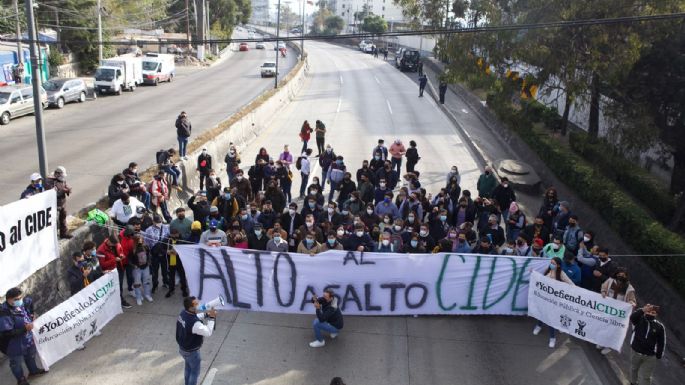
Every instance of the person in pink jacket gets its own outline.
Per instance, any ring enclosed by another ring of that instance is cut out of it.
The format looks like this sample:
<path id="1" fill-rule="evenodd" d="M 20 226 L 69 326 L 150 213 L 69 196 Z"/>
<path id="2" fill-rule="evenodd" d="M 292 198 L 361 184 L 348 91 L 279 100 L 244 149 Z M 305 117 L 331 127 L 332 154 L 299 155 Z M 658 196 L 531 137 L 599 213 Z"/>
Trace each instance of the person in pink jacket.
<path id="1" fill-rule="evenodd" d="M 391 156 L 391 160 L 392 168 L 396 170 L 398 177 L 401 175 L 401 170 L 402 158 L 406 152 L 406 148 L 402 143 L 400 139 L 396 139 L 392 145 L 390 146 L 389 151 Z"/>

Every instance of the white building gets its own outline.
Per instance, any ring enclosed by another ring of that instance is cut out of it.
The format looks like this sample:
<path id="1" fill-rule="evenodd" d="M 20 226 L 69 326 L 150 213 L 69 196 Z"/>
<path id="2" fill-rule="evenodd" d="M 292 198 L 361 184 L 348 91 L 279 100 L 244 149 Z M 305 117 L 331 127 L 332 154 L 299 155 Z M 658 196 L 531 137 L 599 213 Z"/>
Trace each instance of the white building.
<path id="1" fill-rule="evenodd" d="M 355 12 L 362 12 L 366 4 L 369 11 L 376 15 L 380 16 L 386 20 L 389 25 L 394 22 L 403 22 L 402 8 L 394 4 L 392 0 L 334 0 L 329 2 L 329 6 L 335 14 L 343 18 L 351 31 L 355 23 L 354 16 Z M 356 22 L 361 24 L 361 21 Z"/>

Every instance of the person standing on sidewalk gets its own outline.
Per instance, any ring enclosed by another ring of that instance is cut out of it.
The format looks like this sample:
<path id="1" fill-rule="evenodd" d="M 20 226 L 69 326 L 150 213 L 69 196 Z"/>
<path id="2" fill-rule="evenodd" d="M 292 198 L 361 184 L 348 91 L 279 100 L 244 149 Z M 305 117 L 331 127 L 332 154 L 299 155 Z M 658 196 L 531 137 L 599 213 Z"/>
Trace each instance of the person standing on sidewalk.
<path id="1" fill-rule="evenodd" d="M 390 147 L 389 150 L 391 157 L 391 166 L 393 170 L 396 170 L 397 176 L 401 175 L 401 168 L 402 158 L 406 153 L 406 149 L 400 139 L 396 139 Z"/>
<path id="2" fill-rule="evenodd" d="M 313 130 L 306 119 L 302 124 L 301 130 L 299 134 L 300 139 L 302 140 L 303 146 L 300 152 L 301 153 L 307 150 L 308 141 L 310 140 L 311 134 Z"/>
<path id="3" fill-rule="evenodd" d="M 177 118 L 175 125 L 177 129 L 177 136 L 179 144 L 179 155 L 183 160 L 187 160 L 186 153 L 186 148 L 190 135 L 191 137 L 192 126 L 189 120 L 185 111 L 182 111 Z"/>
<path id="4" fill-rule="evenodd" d="M 417 66 L 417 69 L 419 77 L 424 76 L 423 65 L 423 63 L 420 59 Z"/>
<path id="5" fill-rule="evenodd" d="M 46 189 L 52 189 L 56 190 L 59 230 L 59 235 L 61 239 L 69 239 L 73 237 L 68 234 L 68 229 L 66 221 L 67 214 L 65 206 L 67 197 L 72 191 L 71 187 L 67 185 L 66 179 L 67 175 L 66 169 L 62 166 L 58 166 L 53 173 L 53 176 L 49 176 L 46 181 Z"/>
<path id="6" fill-rule="evenodd" d="M 445 97 L 447 89 L 447 84 L 445 80 L 441 80 L 439 86 L 439 96 L 440 104 L 444 104 L 445 102 Z"/>
<path id="7" fill-rule="evenodd" d="M 423 97 L 423 93 L 428 81 L 427 77 L 425 74 L 421 74 L 419 77 L 419 97 Z"/>
<path id="8" fill-rule="evenodd" d="M 184 380 L 184 385 L 197 385 L 198 380 L 201 368 L 201 356 L 199 351 L 202 346 L 204 337 L 209 337 L 212 335 L 216 321 L 216 310 L 210 309 L 205 312 L 200 312 L 200 304 L 196 297 L 192 296 L 183 298 L 184 309 L 179 315 L 176 324 L 176 340 L 179 346 L 179 352 L 185 361 Z M 207 325 L 204 324 L 203 319 L 208 319 Z"/>
<path id="9" fill-rule="evenodd" d="M 207 153 L 207 149 L 203 148 L 201 153 L 198 157 L 197 162 L 197 166 L 196 170 L 198 171 L 200 180 L 200 190 L 204 190 L 205 183 L 204 185 L 205 180 L 209 178 L 210 172 L 212 169 L 212 159 L 211 155 Z"/>
<path id="10" fill-rule="evenodd" d="M 320 120 L 316 120 L 315 126 L 316 140 L 317 147 L 318 151 L 318 155 L 316 156 L 319 156 L 324 152 L 325 148 L 325 143 L 326 127 L 324 123 Z"/>
<path id="11" fill-rule="evenodd" d="M 297 168 L 298 162 L 296 162 L 296 168 L 300 169 L 301 177 L 301 184 L 299 194 L 299 198 L 304 198 L 305 191 L 308 183 L 311 170 L 311 164 L 308 157 L 311 153 L 311 149 L 307 149 L 307 151 L 303 152 L 301 156 L 298 160 L 299 160 L 299 166 Z"/>
<path id="12" fill-rule="evenodd" d="M 637 310 L 630 316 L 630 321 L 633 326 L 633 333 L 631 337 L 631 346 L 632 350 L 631 361 L 631 376 L 630 381 L 631 385 L 650 385 L 652 382 L 652 375 L 656 365 L 656 361 L 662 358 L 664 352 L 666 340 L 665 329 L 662 323 L 656 320 L 659 310 L 659 306 L 647 304 L 642 308 Z"/>

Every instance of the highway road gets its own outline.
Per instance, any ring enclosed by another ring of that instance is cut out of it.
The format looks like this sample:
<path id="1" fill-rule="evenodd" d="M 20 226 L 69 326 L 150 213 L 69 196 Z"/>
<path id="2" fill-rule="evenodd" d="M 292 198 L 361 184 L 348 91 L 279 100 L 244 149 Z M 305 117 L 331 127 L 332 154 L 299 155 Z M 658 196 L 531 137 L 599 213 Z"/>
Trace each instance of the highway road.
<path id="1" fill-rule="evenodd" d="M 213 384 L 305 385 L 328 384 L 332 376 L 341 376 L 348 385 L 425 385 L 614 384 L 598 363 L 600 355 L 588 345 L 560 335 L 555 349 L 548 348 L 546 335 L 532 336 L 533 320 L 526 317 L 469 316 L 439 317 L 345 317 L 345 326 L 338 339 L 318 350 L 307 346 L 312 339 L 311 316 L 232 311 L 221 313 L 215 333 L 202 348 L 202 377 L 212 368 L 218 369 Z M 389 64 L 356 51 L 320 42 L 308 43 L 311 72 L 301 92 L 278 116 L 265 132 L 243 151 L 243 159 L 253 159 L 258 147 L 265 146 L 275 158 L 286 143 L 299 150 L 298 132 L 303 120 L 323 120 L 329 130 L 327 141 L 344 157 L 349 168 L 355 170 L 368 158 L 378 138 L 416 140 L 421 158 L 418 166 L 425 187 L 433 192 L 443 185 L 446 171 L 455 163 L 462 172 L 462 188 L 475 190 L 479 167 L 451 124 L 430 97 L 419 98 L 417 84 Z M 159 291 L 154 302 L 127 310 L 104 329 L 102 336 L 91 341 L 85 351 L 75 352 L 53 366 L 49 375 L 30 381 L 35 385 L 51 384 L 70 385 L 96 383 L 104 385 L 127 384 L 182 384 L 183 363 L 177 352 L 174 336 L 175 321 L 181 307 L 179 294 L 167 300 Z M 0 378 L 10 378 L 5 366 L 0 373 Z M 299 177 L 295 171 L 294 191 L 299 183 Z"/>
<path id="2" fill-rule="evenodd" d="M 133 93 L 125 92 L 120 96 L 106 96 L 82 104 L 76 103 L 66 105 L 62 110 L 48 109 L 44 114 L 44 121 L 50 172 L 60 165 L 67 169 L 67 180 L 74 190 L 67 203 L 68 212 L 75 212 L 105 194 L 112 175 L 126 168 L 131 161 L 136 161 L 143 170 L 154 163 L 156 151 L 162 148 L 177 147 L 175 119 L 182 110 L 187 112 L 192 123 L 194 136 L 222 121 L 267 89 L 273 87 L 274 79 L 260 77 L 259 68 L 263 62 L 276 60 L 272 44 L 267 44 L 265 50 L 255 50 L 252 42 L 249 52 L 236 52 L 225 60 L 209 68 L 181 69 L 172 83 L 165 83 L 158 86 L 140 86 Z M 34 116 L 25 116 L 0 127 L 0 161 L 5 168 L 0 179 L 0 205 L 16 200 L 28 183 L 30 174 L 39 171 Z M 281 73 L 285 74 L 296 64 L 296 55 L 290 54 L 284 62 Z"/>

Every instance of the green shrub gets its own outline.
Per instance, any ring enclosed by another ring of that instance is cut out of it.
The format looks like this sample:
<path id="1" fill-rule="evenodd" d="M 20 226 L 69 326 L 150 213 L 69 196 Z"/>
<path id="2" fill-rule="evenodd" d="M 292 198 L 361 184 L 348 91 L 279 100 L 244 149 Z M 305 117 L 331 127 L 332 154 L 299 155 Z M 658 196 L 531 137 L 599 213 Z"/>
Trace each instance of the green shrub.
<path id="1" fill-rule="evenodd" d="M 574 189 L 583 200 L 595 208 L 609 224 L 637 252 L 653 255 L 666 254 L 680 254 L 685 248 L 685 240 L 667 229 L 657 221 L 628 195 L 621 190 L 621 186 L 603 175 L 595 166 L 601 161 L 587 161 L 575 154 L 546 134 L 540 134 L 534 131 L 527 118 L 519 116 L 526 113 L 515 111 L 510 107 L 499 104 L 500 100 L 494 96 L 489 98 L 489 105 L 502 121 L 533 149 L 553 172 L 569 186 Z M 681 295 L 685 297 L 685 264 L 677 258 L 657 256 L 659 257 L 644 257 L 645 261 L 658 273 L 668 280 Z"/>
<path id="2" fill-rule="evenodd" d="M 614 181 L 627 191 L 636 199 L 644 205 L 663 223 L 669 222 L 675 209 L 675 202 L 672 196 L 662 185 L 658 180 L 641 167 L 634 164 L 612 150 L 611 145 L 603 141 L 596 143 L 590 142 L 585 133 L 571 133 L 568 138 L 571 149 L 584 158 L 598 167 L 606 177 Z"/>

